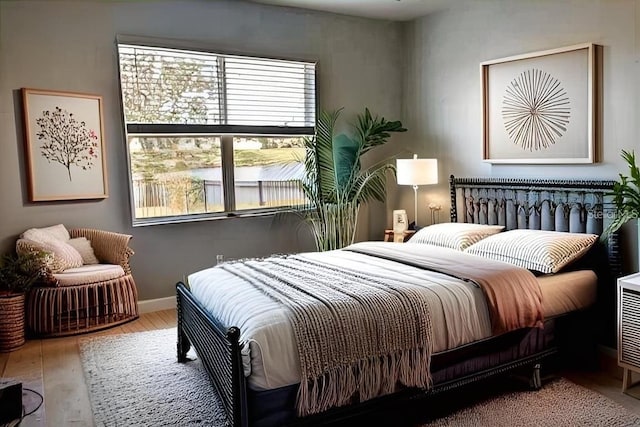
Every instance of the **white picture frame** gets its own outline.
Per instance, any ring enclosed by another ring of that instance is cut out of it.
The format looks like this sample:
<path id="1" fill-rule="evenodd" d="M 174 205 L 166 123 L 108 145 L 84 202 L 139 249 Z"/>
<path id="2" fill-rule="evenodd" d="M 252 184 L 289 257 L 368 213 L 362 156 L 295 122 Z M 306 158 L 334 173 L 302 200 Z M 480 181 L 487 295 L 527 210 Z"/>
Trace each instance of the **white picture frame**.
<path id="1" fill-rule="evenodd" d="M 597 117 L 596 100 L 596 46 L 590 42 L 571 46 L 486 61 L 480 64 L 482 104 L 483 161 L 496 164 L 571 164 L 596 162 Z"/>

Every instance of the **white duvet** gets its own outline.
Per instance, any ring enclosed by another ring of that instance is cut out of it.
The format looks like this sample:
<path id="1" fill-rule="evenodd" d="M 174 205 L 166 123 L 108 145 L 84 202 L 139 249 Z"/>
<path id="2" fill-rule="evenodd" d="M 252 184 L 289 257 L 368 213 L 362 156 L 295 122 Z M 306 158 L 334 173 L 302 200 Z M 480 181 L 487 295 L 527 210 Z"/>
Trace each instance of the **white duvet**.
<path id="1" fill-rule="evenodd" d="M 249 283 L 222 269 L 214 267 L 191 274 L 187 279 L 193 295 L 224 324 L 241 328 L 241 341 L 246 344 L 243 350 L 243 360 L 249 386 L 257 390 L 272 389 L 298 383 L 300 379 L 300 370 L 295 338 L 289 318 L 291 314 L 287 308 L 274 301 Z M 491 336 L 490 318 L 482 290 L 473 284 L 441 274 L 370 256 L 343 250 L 319 253 L 308 253 L 299 255 L 312 260 L 320 260 L 326 263 L 360 268 L 383 277 L 403 277 L 407 282 L 407 286 L 415 286 L 422 290 L 430 308 L 433 328 L 433 352 L 439 352 Z M 426 245 L 399 244 L 419 255 Z M 395 245 L 391 243 L 369 242 L 365 245 Z"/>

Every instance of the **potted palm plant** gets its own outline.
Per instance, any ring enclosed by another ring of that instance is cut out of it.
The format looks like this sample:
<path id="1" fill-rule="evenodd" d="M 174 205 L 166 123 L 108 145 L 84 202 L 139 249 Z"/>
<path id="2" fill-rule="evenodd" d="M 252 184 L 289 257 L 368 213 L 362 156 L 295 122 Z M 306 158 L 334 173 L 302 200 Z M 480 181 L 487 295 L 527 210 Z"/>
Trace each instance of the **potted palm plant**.
<path id="1" fill-rule="evenodd" d="M 620 173 L 618 181 L 614 183 L 612 193 L 615 210 L 615 214 L 611 222 L 607 227 L 604 234 L 605 236 L 616 231 L 626 223 L 631 220 L 640 218 L 640 170 L 636 164 L 636 160 L 634 151 L 629 152 L 622 149 L 621 156 L 627 163 L 629 170 L 629 176 Z M 640 236 L 640 227 L 639 229 L 639 238 Z"/>
<path id="2" fill-rule="evenodd" d="M 363 169 L 361 163 L 361 157 L 370 150 L 387 142 L 391 132 L 406 132 L 400 121 L 391 121 L 372 116 L 369 110 L 365 109 L 364 113 L 357 116 L 357 121 L 352 127 L 352 135 L 335 134 L 336 126 L 341 110 L 320 113 L 317 123 L 315 136 L 304 139 L 305 153 L 305 175 L 302 181 L 302 187 L 309 204 L 304 212 L 306 221 L 310 224 L 316 247 L 320 251 L 338 249 L 353 243 L 357 226 L 358 214 L 360 206 L 372 200 L 384 201 L 386 197 L 386 173 L 390 171 L 395 172 L 394 165 L 382 162 Z"/>
<path id="3" fill-rule="evenodd" d="M 18 255 L 12 254 L 6 255 L 0 259 L 0 352 L 7 352 L 15 350 L 23 345 L 25 341 L 25 293 L 35 282 L 46 274 L 44 266 L 49 255 L 42 251 L 33 251 Z"/>

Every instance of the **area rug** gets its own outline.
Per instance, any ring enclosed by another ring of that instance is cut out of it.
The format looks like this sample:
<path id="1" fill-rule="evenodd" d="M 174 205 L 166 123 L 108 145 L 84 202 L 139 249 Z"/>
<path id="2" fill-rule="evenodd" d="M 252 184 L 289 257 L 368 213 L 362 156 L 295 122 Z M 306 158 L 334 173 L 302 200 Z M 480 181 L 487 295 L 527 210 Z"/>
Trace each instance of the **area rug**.
<path id="1" fill-rule="evenodd" d="M 176 363 L 176 329 L 166 329 L 146 332 L 85 338 L 80 343 L 81 356 L 96 426 L 225 426 L 223 411 L 203 368 L 197 360 L 184 364 Z M 640 426 L 640 418 L 606 397 L 564 379 L 560 378 L 547 383 L 540 391 L 511 391 L 476 403 L 423 425 L 428 427 L 463 426 L 509 427 L 524 426 Z"/>
<path id="2" fill-rule="evenodd" d="M 200 362 L 178 363 L 176 353 L 177 332 L 174 328 L 153 331 L 118 335 L 110 335 L 88 338 L 80 340 L 80 354 L 96 426 L 221 426 L 226 425 L 224 412 L 215 392 Z"/>
<path id="3" fill-rule="evenodd" d="M 640 426 L 640 418 L 606 397 L 562 378 L 546 383 L 540 391 L 522 391 L 506 393 L 457 411 L 452 414 L 423 425 L 427 427 L 473 427 L 477 426 L 496 427 L 523 427 L 534 426 L 538 427 L 579 426 Z"/>

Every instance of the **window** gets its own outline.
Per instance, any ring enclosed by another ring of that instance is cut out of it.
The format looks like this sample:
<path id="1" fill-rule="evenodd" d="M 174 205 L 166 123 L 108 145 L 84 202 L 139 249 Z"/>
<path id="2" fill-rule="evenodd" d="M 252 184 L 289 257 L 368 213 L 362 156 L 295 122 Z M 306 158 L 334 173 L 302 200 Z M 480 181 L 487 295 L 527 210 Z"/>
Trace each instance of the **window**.
<path id="1" fill-rule="evenodd" d="M 305 200 L 300 183 L 303 171 L 303 137 L 313 135 L 316 116 L 315 63 L 281 60 L 144 46 L 120 43 L 118 47 L 120 67 L 120 79 L 129 156 L 134 224 L 186 220 L 211 216 L 264 212 L 302 204 Z"/>

